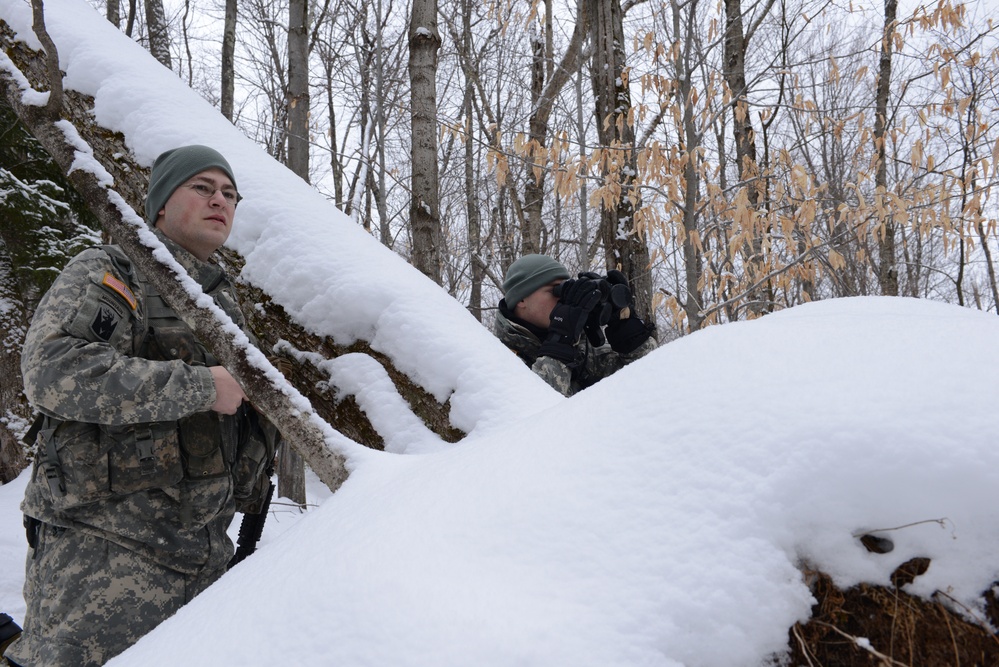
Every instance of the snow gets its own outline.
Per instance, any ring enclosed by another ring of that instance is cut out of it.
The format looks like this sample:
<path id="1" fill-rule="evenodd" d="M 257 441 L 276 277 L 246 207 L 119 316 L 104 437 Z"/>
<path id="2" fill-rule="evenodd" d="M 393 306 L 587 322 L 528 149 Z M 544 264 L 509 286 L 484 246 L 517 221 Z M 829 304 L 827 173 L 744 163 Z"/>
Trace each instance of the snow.
<path id="1" fill-rule="evenodd" d="M 863 582 L 886 584 L 895 567 L 916 555 L 931 558 L 933 565 L 906 590 L 925 597 L 940 589 L 971 613 L 981 614 L 982 594 L 999 576 L 999 512 L 994 501 L 999 475 L 994 418 L 999 392 L 999 318 L 952 305 L 898 298 L 857 298 L 814 303 L 749 322 L 715 327 L 675 341 L 569 400 L 552 392 L 449 296 L 372 238 L 247 139 L 145 53 L 78 0 L 47 0 L 47 20 L 70 86 L 95 96 L 97 121 L 125 134 L 134 153 L 148 165 L 160 151 L 188 142 L 208 143 L 229 157 L 242 195 L 231 245 L 247 258 L 243 278 L 260 286 L 305 327 L 345 344 L 363 337 L 440 400 L 449 400 L 454 423 L 470 433 L 459 444 L 446 444 L 420 425 L 371 358 L 356 354 L 326 362 L 307 350 L 284 348 L 328 372 L 331 392 L 354 395 L 386 439 L 386 453 L 340 443 L 352 473 L 335 495 L 310 478 L 308 512 L 277 505 L 268 521 L 260 550 L 112 663 L 112 667 L 171 665 L 546 665 L 756 666 L 784 649 L 790 624 L 807 618 L 812 599 L 801 569 L 827 571 L 841 587 Z M 18 507 L 27 474 L 0 489 L 0 609 L 22 619 L 24 542 Z M 30 7 L 19 0 L 0 0 L 0 15 L 20 32 L 30 29 Z M 857 539 L 867 531 L 894 541 L 890 554 L 871 554 Z"/>

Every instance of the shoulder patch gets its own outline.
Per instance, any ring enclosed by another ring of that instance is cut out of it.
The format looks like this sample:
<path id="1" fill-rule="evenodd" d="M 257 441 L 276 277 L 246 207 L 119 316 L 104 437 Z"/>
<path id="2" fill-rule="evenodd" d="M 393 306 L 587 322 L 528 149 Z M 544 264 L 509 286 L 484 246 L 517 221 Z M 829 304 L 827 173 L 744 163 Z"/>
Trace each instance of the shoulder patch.
<path id="1" fill-rule="evenodd" d="M 109 341 L 120 321 L 120 317 L 113 308 L 102 302 L 99 306 L 90 327 L 93 332 L 97 337 L 106 342 Z"/>
<path id="2" fill-rule="evenodd" d="M 106 272 L 102 281 L 102 284 L 110 288 L 124 298 L 133 311 L 137 306 L 137 302 L 133 293 L 127 285 L 118 279 L 110 272 Z"/>

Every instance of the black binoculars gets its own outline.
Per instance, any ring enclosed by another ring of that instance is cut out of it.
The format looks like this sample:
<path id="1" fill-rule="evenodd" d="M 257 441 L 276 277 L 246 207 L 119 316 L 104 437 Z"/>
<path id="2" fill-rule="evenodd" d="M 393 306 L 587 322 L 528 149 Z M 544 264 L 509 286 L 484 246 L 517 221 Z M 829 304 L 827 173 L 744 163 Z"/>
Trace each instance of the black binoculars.
<path id="1" fill-rule="evenodd" d="M 591 272 L 578 273 L 578 279 L 595 281 L 601 294 L 601 298 L 595 310 L 601 309 L 606 304 L 610 306 L 610 310 L 614 312 L 622 310 L 629 305 L 630 297 L 630 291 L 626 284 L 612 283 L 604 276 Z M 553 288 L 554 297 L 561 298 L 564 283 L 560 283 Z"/>
<path id="2" fill-rule="evenodd" d="M 578 281 L 588 280 L 595 282 L 600 294 L 600 299 L 588 315 L 584 330 L 588 339 L 593 346 L 598 347 L 605 343 L 605 338 L 602 327 L 610 322 L 612 318 L 627 319 L 630 315 L 631 292 L 627 284 L 627 280 L 623 273 L 615 270 L 613 282 L 606 277 L 593 272 L 583 272 L 578 274 Z M 565 281 L 553 287 L 553 293 L 557 298 L 561 298 Z"/>

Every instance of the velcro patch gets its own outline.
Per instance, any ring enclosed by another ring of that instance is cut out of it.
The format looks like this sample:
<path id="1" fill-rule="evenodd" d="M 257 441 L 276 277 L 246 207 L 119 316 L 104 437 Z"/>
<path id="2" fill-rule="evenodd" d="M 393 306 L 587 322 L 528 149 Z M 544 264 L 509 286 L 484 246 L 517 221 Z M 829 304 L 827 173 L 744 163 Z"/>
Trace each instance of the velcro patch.
<path id="1" fill-rule="evenodd" d="M 91 329 L 97 337 L 106 342 L 110 340 L 120 320 L 120 315 L 111 307 L 104 303 L 100 303 L 95 317 L 90 326 Z"/>
<path id="2" fill-rule="evenodd" d="M 128 286 L 114 276 L 110 272 L 106 272 L 102 281 L 103 285 L 108 287 L 123 297 L 132 309 L 135 310 L 137 306 L 137 302 L 135 296 Z"/>

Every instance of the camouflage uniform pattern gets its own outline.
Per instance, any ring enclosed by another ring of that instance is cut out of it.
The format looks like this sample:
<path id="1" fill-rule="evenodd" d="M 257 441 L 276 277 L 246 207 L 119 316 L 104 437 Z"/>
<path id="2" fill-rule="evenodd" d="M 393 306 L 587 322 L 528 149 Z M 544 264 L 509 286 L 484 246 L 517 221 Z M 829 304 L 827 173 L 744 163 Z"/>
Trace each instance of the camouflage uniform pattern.
<path id="1" fill-rule="evenodd" d="M 120 249 L 109 247 L 88 250 L 73 258 L 41 301 L 28 332 L 22 357 L 25 392 L 34 406 L 47 417 L 38 437 L 34 468 L 21 506 L 25 514 L 42 522 L 38 543 L 28 554 L 25 593 L 28 608 L 22 636 L 6 654 L 21 665 L 98 665 L 118 654 L 223 574 L 234 548 L 226 533 L 236 510 L 252 506 L 266 491 L 269 481 L 264 473 L 273 457 L 278 434 L 247 405 L 234 417 L 208 411 L 216 398 L 209 366 L 218 364 L 149 284 L 139 279 Z M 245 324 L 229 281 L 219 267 L 200 261 L 160 234 L 176 259 L 241 328 Z"/>
<path id="2" fill-rule="evenodd" d="M 550 357 L 539 357 L 538 352 L 542 342 L 538 335 L 519 323 L 511 320 L 505 313 L 505 306 L 500 306 L 494 322 L 494 333 L 505 345 L 515 352 L 545 382 L 565 396 L 570 396 L 592 385 L 655 349 L 657 344 L 654 338 L 650 337 L 632 353 L 618 354 L 607 344 L 597 347 L 593 346 L 586 337 L 582 336 L 576 345 L 578 361 L 572 365 Z"/>
<path id="3" fill-rule="evenodd" d="M 206 571 L 198 575 L 183 574 L 163 567 L 115 543 L 79 531 L 42 524 L 34 556 L 28 559 L 25 593 L 32 630 L 14 644 L 7 655 L 25 667 L 46 665 L 88 667 L 101 665 L 133 644 L 219 577 L 223 571 Z"/>

